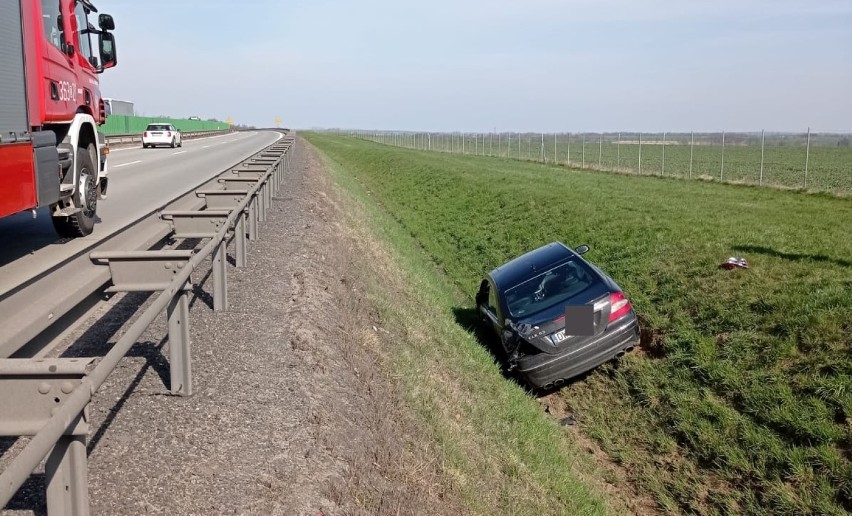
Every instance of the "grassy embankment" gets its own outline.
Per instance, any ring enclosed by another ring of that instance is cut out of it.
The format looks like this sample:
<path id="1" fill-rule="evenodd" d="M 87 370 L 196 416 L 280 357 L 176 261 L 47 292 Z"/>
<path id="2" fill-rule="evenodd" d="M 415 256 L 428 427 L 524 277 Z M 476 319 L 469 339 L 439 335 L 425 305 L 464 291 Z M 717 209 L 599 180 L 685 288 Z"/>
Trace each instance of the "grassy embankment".
<path id="1" fill-rule="evenodd" d="M 561 464 L 570 464 L 571 445 L 553 443 L 559 428 L 542 420 L 537 404 L 500 376 L 490 357 L 473 337 L 458 338 L 481 273 L 527 250 L 553 240 L 593 246 L 589 257 L 617 279 L 631 298 L 646 327 L 645 352 L 600 370 L 560 392 L 581 418 L 582 429 L 602 446 L 661 507 L 674 511 L 798 514 L 852 511 L 852 227 L 852 204 L 846 199 L 754 188 L 577 171 L 501 159 L 420 152 L 321 134 L 309 134 L 307 138 L 327 155 L 351 190 L 364 188 L 383 208 L 374 212 L 376 220 L 389 213 L 383 231 L 422 291 L 421 300 L 436 304 L 429 317 L 398 318 L 432 334 L 416 353 L 406 349 L 396 365 L 409 373 L 438 373 L 446 392 L 438 393 L 429 382 L 412 382 L 412 402 L 418 403 L 443 451 L 468 479 L 495 456 L 502 473 L 541 491 L 523 498 L 524 490 L 506 492 L 508 501 L 552 495 L 567 501 Z M 456 430 L 446 417 L 462 409 L 471 433 L 479 432 L 477 456 L 458 446 Z M 729 255 L 746 255 L 753 268 L 726 272 L 716 266 Z M 463 394 L 460 407 L 442 408 L 447 393 Z M 390 299 L 385 306 L 389 315 L 402 310 Z M 553 450 L 566 447 L 567 458 L 555 460 Z"/>

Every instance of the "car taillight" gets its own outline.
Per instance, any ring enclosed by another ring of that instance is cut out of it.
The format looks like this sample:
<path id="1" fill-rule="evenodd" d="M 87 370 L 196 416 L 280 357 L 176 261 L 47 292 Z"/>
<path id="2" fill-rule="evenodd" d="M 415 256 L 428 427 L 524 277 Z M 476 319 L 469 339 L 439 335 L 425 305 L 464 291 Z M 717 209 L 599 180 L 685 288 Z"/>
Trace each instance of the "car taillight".
<path id="1" fill-rule="evenodd" d="M 609 318 L 610 323 L 617 320 L 630 312 L 631 308 L 632 308 L 630 302 L 622 292 L 619 292 L 611 294 L 610 299 L 611 310 Z"/>
<path id="2" fill-rule="evenodd" d="M 170 137 L 171 136 L 171 132 L 169 132 L 171 131 L 167 132 L 167 137 Z"/>
<path id="3" fill-rule="evenodd" d="M 144 137 L 148 137 L 148 133 L 146 130 L 143 134 Z"/>

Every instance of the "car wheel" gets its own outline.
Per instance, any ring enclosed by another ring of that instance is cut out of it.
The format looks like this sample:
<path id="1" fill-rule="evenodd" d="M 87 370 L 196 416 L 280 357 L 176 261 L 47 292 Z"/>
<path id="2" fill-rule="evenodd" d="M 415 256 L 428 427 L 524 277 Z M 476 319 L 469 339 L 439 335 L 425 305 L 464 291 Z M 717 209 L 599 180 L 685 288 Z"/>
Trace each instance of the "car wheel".
<path id="1" fill-rule="evenodd" d="M 56 231 L 62 237 L 81 237 L 91 234 L 94 226 L 98 195 L 97 188 L 97 176 L 98 172 L 91 157 L 94 152 L 94 145 L 90 145 L 87 149 L 77 148 L 75 169 L 78 183 L 76 197 L 73 204 L 81 210 L 76 213 L 68 216 L 51 217 Z"/>
<path id="2" fill-rule="evenodd" d="M 176 140 L 173 138 L 171 142 L 170 147 L 174 149 L 176 146 Z"/>

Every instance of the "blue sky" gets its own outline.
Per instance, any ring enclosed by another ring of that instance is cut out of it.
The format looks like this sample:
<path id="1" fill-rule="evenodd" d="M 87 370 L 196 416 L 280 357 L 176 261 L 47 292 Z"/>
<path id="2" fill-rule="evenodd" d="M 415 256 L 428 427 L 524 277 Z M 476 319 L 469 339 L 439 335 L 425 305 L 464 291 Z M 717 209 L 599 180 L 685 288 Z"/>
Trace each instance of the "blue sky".
<path id="1" fill-rule="evenodd" d="M 852 131 L 852 0 L 789 1 L 785 0 L 646 1 L 469 0 L 414 2 L 383 0 L 256 0 L 230 1 L 102 0 L 94 4 L 115 17 L 120 65 L 101 76 L 104 96 L 134 101 L 145 115 L 200 116 L 268 127 L 280 116 L 288 128 L 333 127 L 421 130 L 506 131 L 702 131 L 779 130 Z"/>

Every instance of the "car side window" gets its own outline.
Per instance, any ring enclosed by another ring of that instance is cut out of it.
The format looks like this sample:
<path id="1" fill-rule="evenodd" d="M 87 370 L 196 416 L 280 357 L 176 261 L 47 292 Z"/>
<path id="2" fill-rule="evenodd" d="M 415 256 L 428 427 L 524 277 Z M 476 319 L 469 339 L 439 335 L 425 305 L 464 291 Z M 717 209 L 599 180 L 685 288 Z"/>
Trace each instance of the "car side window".
<path id="1" fill-rule="evenodd" d="M 46 39 L 53 45 L 60 49 L 62 48 L 62 36 L 63 30 L 59 23 L 60 15 L 60 4 L 59 0 L 42 0 L 42 19 L 43 27 Z"/>
<path id="2" fill-rule="evenodd" d="M 88 21 L 85 8 L 82 4 L 78 3 L 75 9 L 75 15 L 77 23 L 77 27 L 79 48 L 79 51 L 89 62 L 93 56 Z"/>
<path id="3" fill-rule="evenodd" d="M 497 297 L 495 289 L 491 288 L 489 284 L 488 303 L 488 307 L 491 312 L 496 316 L 498 315 L 498 311 L 497 307 L 498 307 Z"/>

